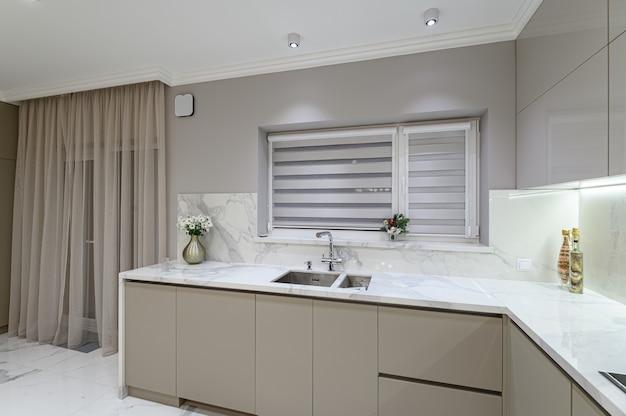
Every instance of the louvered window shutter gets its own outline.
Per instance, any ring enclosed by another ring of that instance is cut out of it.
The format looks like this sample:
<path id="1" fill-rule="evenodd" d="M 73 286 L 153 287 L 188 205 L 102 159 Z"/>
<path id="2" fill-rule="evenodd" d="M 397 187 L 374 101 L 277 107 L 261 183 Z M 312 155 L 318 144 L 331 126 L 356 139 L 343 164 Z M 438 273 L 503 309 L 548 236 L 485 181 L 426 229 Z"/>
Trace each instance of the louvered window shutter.
<path id="1" fill-rule="evenodd" d="M 478 222 L 476 217 L 478 201 L 477 183 L 477 121 L 470 122 L 409 126 L 401 128 L 401 148 L 407 153 L 404 159 L 405 169 L 404 203 L 400 206 L 406 206 L 411 220 L 409 229 L 412 234 L 430 236 L 443 236 L 473 238 L 478 237 Z"/>

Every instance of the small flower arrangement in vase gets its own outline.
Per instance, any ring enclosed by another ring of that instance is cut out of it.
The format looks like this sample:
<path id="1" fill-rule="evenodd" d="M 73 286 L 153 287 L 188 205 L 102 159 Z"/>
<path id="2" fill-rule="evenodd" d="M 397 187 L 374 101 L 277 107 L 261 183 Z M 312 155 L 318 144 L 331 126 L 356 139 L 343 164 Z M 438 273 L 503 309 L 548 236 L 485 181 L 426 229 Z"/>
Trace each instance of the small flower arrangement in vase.
<path id="1" fill-rule="evenodd" d="M 404 234 L 408 234 L 409 230 L 407 229 L 410 219 L 406 217 L 402 214 L 394 214 L 393 218 L 385 219 L 383 221 L 383 227 L 379 230 L 386 231 L 390 236 L 391 240 L 395 240 L 398 235 Z"/>
<path id="2" fill-rule="evenodd" d="M 189 216 L 183 217 L 178 217 L 178 227 L 192 238 L 182 252 L 183 259 L 190 264 L 197 264 L 202 262 L 206 255 L 206 250 L 197 237 L 204 235 L 213 225 L 210 217 L 205 215 Z"/>

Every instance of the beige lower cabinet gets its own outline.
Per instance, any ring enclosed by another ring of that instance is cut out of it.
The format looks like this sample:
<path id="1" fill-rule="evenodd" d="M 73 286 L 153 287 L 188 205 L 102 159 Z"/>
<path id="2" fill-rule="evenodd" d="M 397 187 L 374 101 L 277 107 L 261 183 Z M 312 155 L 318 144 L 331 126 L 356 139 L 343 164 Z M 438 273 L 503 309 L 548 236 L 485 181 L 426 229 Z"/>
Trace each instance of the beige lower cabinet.
<path id="1" fill-rule="evenodd" d="M 170 404 L 176 404 L 176 293 L 177 287 L 147 283 L 125 282 L 125 380 L 131 394 Z"/>
<path id="2" fill-rule="evenodd" d="M 406 415 L 426 415 L 501 416 L 503 411 L 502 404 L 503 346 L 503 324 L 501 316 L 492 316 L 390 307 L 379 307 L 379 416 Z"/>
<path id="3" fill-rule="evenodd" d="M 576 384 L 572 384 L 572 416 L 606 416 L 607 414 L 580 389 Z"/>
<path id="4" fill-rule="evenodd" d="M 571 402 L 571 382 L 551 360 L 547 358 L 519 328 L 511 323 L 509 335 L 508 398 L 508 416 L 568 416 L 572 415 Z"/>
<path id="5" fill-rule="evenodd" d="M 255 413 L 255 295 L 248 293 L 181 287 L 178 290 L 177 317 L 178 338 L 177 349 L 177 390 L 180 398 L 196 401 L 248 413 Z"/>
<path id="6" fill-rule="evenodd" d="M 312 340 L 313 301 L 308 299 L 257 294 L 256 299 L 256 414 L 260 416 L 312 416 L 312 349 L 313 345 Z"/>
<path id="7" fill-rule="evenodd" d="M 317 416 L 374 416 L 378 414 L 377 321 L 377 306 L 371 305 L 314 300 L 313 305 L 313 414 Z"/>
<path id="8" fill-rule="evenodd" d="M 480 389 L 495 392 L 502 392 L 503 323 L 501 317 L 388 307 L 379 307 L 379 372 L 385 374 Z"/>
<path id="9" fill-rule="evenodd" d="M 502 415 L 502 401 L 500 396 L 454 388 L 380 377 L 379 382 L 379 416 L 475 416 Z"/>

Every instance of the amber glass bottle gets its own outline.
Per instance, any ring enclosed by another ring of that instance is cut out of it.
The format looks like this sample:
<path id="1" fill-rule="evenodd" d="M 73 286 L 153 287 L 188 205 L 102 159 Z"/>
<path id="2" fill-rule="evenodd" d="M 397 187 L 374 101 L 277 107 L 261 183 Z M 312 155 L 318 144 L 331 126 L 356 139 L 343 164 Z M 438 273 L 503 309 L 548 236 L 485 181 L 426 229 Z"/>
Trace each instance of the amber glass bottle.
<path id="1" fill-rule="evenodd" d="M 557 270 L 560 281 L 563 287 L 568 287 L 569 282 L 570 278 L 570 243 L 569 238 L 570 232 L 566 229 L 562 229 L 563 242 L 558 257 Z"/>

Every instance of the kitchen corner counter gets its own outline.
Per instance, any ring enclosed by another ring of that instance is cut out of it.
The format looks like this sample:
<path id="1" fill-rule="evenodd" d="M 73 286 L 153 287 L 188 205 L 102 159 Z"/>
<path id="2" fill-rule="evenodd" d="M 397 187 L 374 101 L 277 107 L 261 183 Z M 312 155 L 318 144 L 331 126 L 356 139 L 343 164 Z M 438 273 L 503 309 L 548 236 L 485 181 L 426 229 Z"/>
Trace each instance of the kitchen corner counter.
<path id="1" fill-rule="evenodd" d="M 173 261 L 120 273 L 120 281 L 131 280 L 158 283 L 310 297 L 392 305 L 432 308 L 445 310 L 507 315 L 517 325 L 555 362 L 611 415 L 626 416 L 626 395 L 597 372 L 603 370 L 626 373 L 626 306 L 589 290 L 579 296 L 558 288 L 557 284 L 456 277 L 447 277 L 374 272 L 368 290 L 342 289 L 273 283 L 272 281 L 293 267 L 205 262 L 199 265 L 185 265 Z M 121 295 L 125 285 L 120 285 Z M 124 313 L 120 305 L 120 317 Z M 122 341 L 119 349 L 123 353 Z M 125 385 L 120 378 L 120 386 Z"/>

